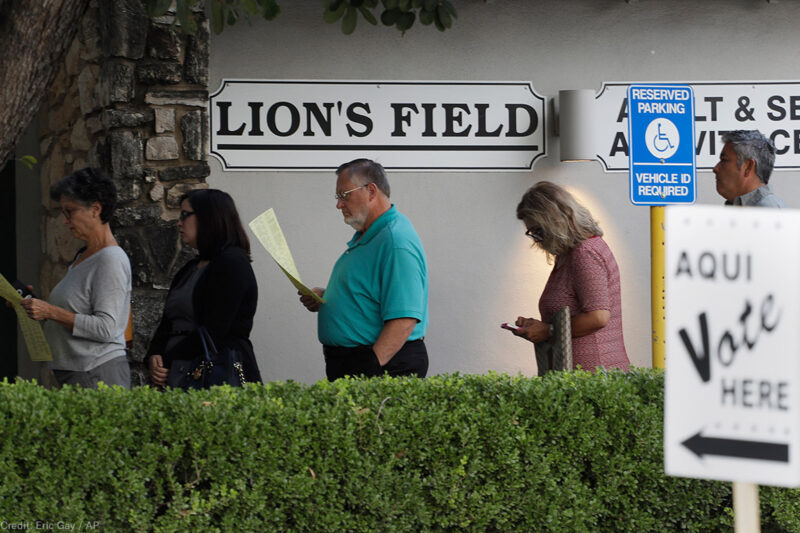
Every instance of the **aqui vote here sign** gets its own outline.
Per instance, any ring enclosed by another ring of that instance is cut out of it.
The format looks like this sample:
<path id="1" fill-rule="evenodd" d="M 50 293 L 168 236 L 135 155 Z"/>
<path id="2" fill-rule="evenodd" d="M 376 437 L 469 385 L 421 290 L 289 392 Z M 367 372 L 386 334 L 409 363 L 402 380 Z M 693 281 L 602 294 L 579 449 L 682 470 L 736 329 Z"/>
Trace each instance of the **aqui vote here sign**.
<path id="1" fill-rule="evenodd" d="M 629 159 L 630 185 L 630 201 L 636 205 L 661 205 L 694 203 L 696 196 L 696 176 L 694 126 L 694 96 L 690 85 L 631 85 L 628 90 L 630 155 Z"/>
<path id="2" fill-rule="evenodd" d="M 666 371 L 664 437 L 666 474 L 677 476 L 795 487 L 800 485 L 800 286 L 797 270 L 800 263 L 800 210 L 706 206 L 674 206 L 666 208 Z"/>

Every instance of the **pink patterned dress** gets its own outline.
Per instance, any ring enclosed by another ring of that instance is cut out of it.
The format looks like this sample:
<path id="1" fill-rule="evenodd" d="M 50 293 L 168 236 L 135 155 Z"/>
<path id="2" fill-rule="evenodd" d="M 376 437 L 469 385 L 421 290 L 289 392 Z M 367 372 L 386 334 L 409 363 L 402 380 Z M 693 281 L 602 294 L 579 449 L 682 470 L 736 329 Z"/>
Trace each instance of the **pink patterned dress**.
<path id="1" fill-rule="evenodd" d="M 592 237 L 577 246 L 556 262 L 539 301 L 539 309 L 543 321 L 549 324 L 556 312 L 563 306 L 569 306 L 571 315 L 597 310 L 610 310 L 610 319 L 606 326 L 588 335 L 572 338 L 573 366 L 592 371 L 598 366 L 627 370 L 630 364 L 624 345 L 621 309 L 621 290 L 619 269 L 611 250 L 601 237 Z"/>

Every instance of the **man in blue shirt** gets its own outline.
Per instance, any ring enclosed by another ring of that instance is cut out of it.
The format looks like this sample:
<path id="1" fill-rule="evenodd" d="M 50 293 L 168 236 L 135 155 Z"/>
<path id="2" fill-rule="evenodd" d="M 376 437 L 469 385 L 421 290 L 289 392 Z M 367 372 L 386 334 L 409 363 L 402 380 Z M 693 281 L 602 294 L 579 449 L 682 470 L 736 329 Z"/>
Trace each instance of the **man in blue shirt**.
<path id="1" fill-rule="evenodd" d="M 720 159 L 713 171 L 715 175 L 717 192 L 724 197 L 727 205 L 770 207 L 785 207 L 782 201 L 772 191 L 768 183 L 773 169 L 775 158 L 775 145 L 758 130 L 737 130 L 724 133 L 722 138 L 725 143 L 720 155 Z"/>
<path id="2" fill-rule="evenodd" d="M 413 225 L 390 201 L 390 188 L 382 165 L 367 159 L 357 159 L 339 167 L 337 171 L 336 200 L 345 222 L 356 230 L 345 251 L 335 264 L 327 288 L 313 288 L 326 301 L 322 305 L 309 296 L 301 296 L 300 300 L 311 312 L 318 312 L 318 337 L 323 346 L 328 380 L 333 380 L 346 375 L 380 376 L 384 374 L 425 376 L 428 368 L 428 358 L 424 340 L 428 322 L 428 276 L 425 252 Z"/>

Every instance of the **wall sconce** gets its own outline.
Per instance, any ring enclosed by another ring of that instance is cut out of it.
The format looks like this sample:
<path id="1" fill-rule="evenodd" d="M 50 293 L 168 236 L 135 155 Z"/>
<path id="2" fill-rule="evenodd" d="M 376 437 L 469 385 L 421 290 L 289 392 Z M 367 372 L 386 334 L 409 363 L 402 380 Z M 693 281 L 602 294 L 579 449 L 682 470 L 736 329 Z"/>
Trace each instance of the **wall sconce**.
<path id="1" fill-rule="evenodd" d="M 558 132 L 560 136 L 560 158 L 561 162 L 593 161 L 597 159 L 596 141 L 598 137 L 598 126 L 594 111 L 596 103 L 596 92 L 591 89 L 583 89 L 579 90 L 559 90 Z"/>

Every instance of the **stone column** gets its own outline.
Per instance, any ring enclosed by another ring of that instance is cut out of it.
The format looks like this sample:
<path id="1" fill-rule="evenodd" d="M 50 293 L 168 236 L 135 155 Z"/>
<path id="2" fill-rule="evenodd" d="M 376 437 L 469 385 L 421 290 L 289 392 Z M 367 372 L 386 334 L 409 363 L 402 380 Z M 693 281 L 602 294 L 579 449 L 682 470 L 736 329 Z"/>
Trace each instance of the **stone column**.
<path id="1" fill-rule="evenodd" d="M 41 286 L 44 298 L 63 275 L 81 243 L 70 236 L 62 222 L 58 205 L 48 199 L 49 187 L 65 175 L 84 166 L 98 166 L 107 171 L 117 184 L 119 205 L 111 225 L 117 240 L 130 257 L 133 273 L 134 344 L 129 354 L 135 386 L 147 382 L 141 362 L 162 310 L 166 291 L 174 274 L 194 253 L 181 245 L 175 224 L 179 209 L 178 198 L 189 189 L 204 187 L 208 174 L 208 66 L 209 42 L 208 23 L 201 9 L 194 12 L 200 30 L 193 36 L 184 35 L 175 24 L 174 13 L 150 20 L 140 0 L 92 0 L 76 38 L 40 112 L 41 170 L 45 259 L 42 270 Z"/>

